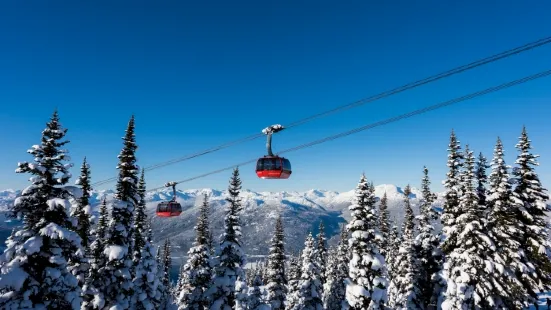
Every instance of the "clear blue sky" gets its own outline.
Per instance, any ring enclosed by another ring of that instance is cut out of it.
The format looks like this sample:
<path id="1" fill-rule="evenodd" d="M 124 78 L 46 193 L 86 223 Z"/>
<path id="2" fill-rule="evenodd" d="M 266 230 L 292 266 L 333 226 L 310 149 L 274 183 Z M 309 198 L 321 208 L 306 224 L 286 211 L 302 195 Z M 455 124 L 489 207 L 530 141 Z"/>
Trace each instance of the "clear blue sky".
<path id="1" fill-rule="evenodd" d="M 69 149 L 76 167 L 86 155 L 92 167 L 93 182 L 114 176 L 124 131 L 131 113 L 136 117 L 139 165 L 148 166 L 260 132 L 263 127 L 276 123 L 285 124 L 550 35 L 550 1 L 400 1 L 385 1 L 209 1 L 69 1 L 37 2 L 5 1 L 0 4 L 0 125 L 4 129 L 0 137 L 0 188 L 23 188 L 29 176 L 14 174 L 17 162 L 33 159 L 25 152 L 31 145 L 39 143 L 41 132 L 54 109 L 58 109 L 70 140 Z M 257 191 L 302 190 L 317 188 L 343 191 L 354 189 L 362 171 L 377 184 L 386 183 L 418 186 L 424 164 L 429 167 L 435 190 L 440 190 L 446 167 L 446 150 L 450 131 L 454 127 L 461 141 L 490 156 L 498 134 L 505 142 L 508 164 L 513 164 L 516 142 L 524 123 L 527 127 L 537 153 L 542 155 L 539 171 L 546 187 L 551 187 L 551 147 L 549 143 L 551 103 L 551 78 L 546 78 L 437 111 L 288 154 L 295 171 L 289 180 L 257 180 L 253 165 L 241 167 L 243 187 Z M 481 68 L 285 131 L 274 137 L 274 152 L 551 68 L 549 45 Z M 180 180 L 264 155 L 264 139 L 260 139 L 147 173 L 148 186 L 158 187 L 168 180 Z M 180 185 L 180 189 L 211 187 L 225 189 L 230 175 L 229 171 Z"/>

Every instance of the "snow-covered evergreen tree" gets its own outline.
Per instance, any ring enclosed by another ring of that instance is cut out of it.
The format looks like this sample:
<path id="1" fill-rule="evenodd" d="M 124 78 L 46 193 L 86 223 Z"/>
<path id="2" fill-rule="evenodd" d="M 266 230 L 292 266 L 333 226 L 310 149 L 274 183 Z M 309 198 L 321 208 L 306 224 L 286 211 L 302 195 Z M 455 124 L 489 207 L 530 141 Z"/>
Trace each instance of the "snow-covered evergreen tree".
<path id="1" fill-rule="evenodd" d="M 287 310 L 291 309 L 298 303 L 298 299 L 299 283 L 301 275 L 301 264 L 299 258 L 303 255 L 300 252 L 298 256 L 293 256 L 289 258 L 288 275 L 287 293 L 286 298 L 285 309 Z"/>
<path id="2" fill-rule="evenodd" d="M 130 299 L 133 294 L 133 287 L 131 271 L 133 264 L 132 250 L 133 240 L 131 232 L 134 222 L 134 213 L 135 207 L 139 199 L 137 191 L 138 177 L 138 168 L 135 154 L 137 147 L 135 141 L 134 126 L 134 117 L 132 116 L 128 124 L 125 135 L 123 138 L 124 144 L 122 150 L 118 156 L 119 160 L 117 167 L 119 174 L 116 186 L 116 191 L 115 198 L 111 205 L 111 219 L 109 223 L 104 253 L 107 257 L 106 265 L 100 269 L 101 276 L 105 284 L 104 289 L 105 306 L 108 308 L 113 307 L 117 307 L 117 309 L 128 309 L 130 306 Z"/>
<path id="3" fill-rule="evenodd" d="M 302 255 L 301 277 L 298 283 L 298 291 L 294 292 L 298 295 L 292 297 L 291 299 L 294 303 L 287 308 L 297 310 L 309 309 L 307 310 L 323 310 L 322 291 L 322 285 L 320 279 L 320 271 L 316 261 L 316 248 L 312 234 L 310 232 L 305 241 L 305 246 Z"/>
<path id="4" fill-rule="evenodd" d="M 146 221 L 141 231 L 146 233 L 143 240 L 144 244 L 141 251 L 140 259 L 135 270 L 135 278 L 133 279 L 134 287 L 134 294 L 132 300 L 132 309 L 139 310 L 150 310 L 159 309 L 162 297 L 158 289 L 160 280 L 157 276 L 158 269 L 155 257 L 154 248 L 152 244 L 152 233 L 150 221 Z"/>
<path id="5" fill-rule="evenodd" d="M 514 197 L 509 173 L 509 169 L 504 160 L 504 152 L 501 140 L 498 138 L 494 151 L 494 156 L 491 163 L 492 169 L 489 179 L 489 190 L 487 200 L 488 209 L 487 226 L 489 234 L 497 248 L 497 252 L 495 256 L 495 263 L 506 267 L 500 274 L 501 278 L 500 282 L 501 286 L 497 292 L 505 306 L 511 308 L 520 307 L 523 297 L 526 293 L 522 288 L 518 278 L 514 273 L 516 270 L 525 271 L 528 267 L 522 263 L 521 258 L 524 253 L 518 249 L 521 247 L 522 239 L 523 225 L 520 218 L 516 218 L 520 213 L 521 204 L 518 198 Z"/>
<path id="6" fill-rule="evenodd" d="M 76 207 L 72 216 L 77 219 L 77 232 L 82 240 L 82 245 L 86 252 L 87 251 L 91 242 L 91 237 L 90 233 L 91 227 L 90 216 L 91 212 L 89 203 L 89 199 L 91 194 L 92 189 L 90 183 L 90 168 L 87 162 L 85 157 L 82 164 L 81 169 L 81 173 L 75 184 L 80 185 L 82 191 L 82 195 L 79 199 Z"/>
<path id="7" fill-rule="evenodd" d="M 171 291 L 170 273 L 170 269 L 172 265 L 170 240 L 167 238 L 164 243 L 163 246 L 162 258 L 161 258 L 163 262 L 162 267 L 162 276 L 160 279 L 162 285 L 163 291 L 160 298 L 160 309 L 167 309 L 173 302 Z"/>
<path id="8" fill-rule="evenodd" d="M 272 237 L 270 251 L 268 258 L 268 269 L 266 275 L 268 295 L 268 300 L 272 310 L 283 310 L 285 307 L 286 283 L 287 285 L 285 270 L 284 232 L 281 214 L 277 219 L 275 229 L 274 236 Z"/>
<path id="9" fill-rule="evenodd" d="M 319 268 L 320 274 L 320 279 L 322 286 L 324 285 L 326 280 L 325 275 L 326 271 L 327 249 L 327 240 L 325 234 L 325 227 L 323 221 L 320 221 L 318 234 L 316 237 L 316 248 L 315 252 L 316 256 L 316 261 Z"/>
<path id="10" fill-rule="evenodd" d="M 551 263 L 550 259 L 551 253 L 550 245 L 548 240 L 549 230 L 549 221 L 547 220 L 545 212 L 549 211 L 546 202 L 550 199 L 542 185 L 538 175 L 535 170 L 535 166 L 539 165 L 536 159 L 540 156 L 532 153 L 531 141 L 529 138 L 525 127 L 524 127 L 516 147 L 519 152 L 516 161 L 516 166 L 513 170 L 513 175 L 516 182 L 516 187 L 514 191 L 516 197 L 521 203 L 517 217 L 524 223 L 521 242 L 521 247 L 524 254 L 522 261 L 528 268 L 522 275 L 521 279 L 524 289 L 527 291 L 526 302 L 533 303 L 537 300 L 537 292 L 551 291 Z"/>
<path id="11" fill-rule="evenodd" d="M 9 310 L 24 309 L 81 309 L 81 290 L 69 262 L 81 259 L 84 255 L 80 236 L 75 231 L 76 219 L 70 217 L 70 198 L 74 198 L 66 185 L 71 176 L 68 169 L 73 165 L 65 162 L 70 159 L 64 147 L 69 141 L 64 140 L 67 130 L 62 127 L 56 110 L 42 133 L 41 143 L 26 151 L 34 157 L 33 162 L 18 163 L 17 173 L 28 173 L 32 175 L 30 179 L 31 185 L 24 189 L 11 208 L 12 216 L 22 220 L 22 225 L 6 242 L 7 247 L 0 257 L 1 264 L 0 283 L 0 308 Z"/>
<path id="12" fill-rule="evenodd" d="M 164 255 L 163 256 L 164 243 L 163 246 L 158 246 L 156 252 L 155 260 L 157 263 L 157 278 L 159 281 L 157 288 L 159 299 L 159 309 L 166 305 L 166 297 L 170 292 L 170 287 L 165 287 L 163 279 L 165 278 Z"/>
<path id="13" fill-rule="evenodd" d="M 250 310 L 271 309 L 270 306 L 265 303 L 263 299 L 263 293 L 261 289 L 263 285 L 263 283 L 259 275 L 257 275 L 253 278 L 252 285 L 252 289 L 248 298 L 248 303 L 246 309 Z"/>
<path id="14" fill-rule="evenodd" d="M 145 196 L 146 194 L 146 185 L 144 173 L 144 170 L 142 169 L 140 178 L 137 189 L 138 199 L 136 206 L 135 212 L 134 223 L 134 231 L 133 235 L 134 239 L 134 255 L 133 253 L 134 266 L 136 266 L 140 263 L 141 255 L 144 249 L 148 231 L 143 228 L 147 227 L 147 216 L 145 212 L 146 206 Z"/>
<path id="15" fill-rule="evenodd" d="M 103 291 L 104 283 L 99 270 L 104 267 L 106 261 L 103 253 L 108 221 L 108 212 L 106 199 L 103 199 L 101 205 L 100 204 L 99 217 L 96 226 L 94 240 L 90 245 L 90 251 L 91 255 L 90 262 L 90 269 L 85 280 L 82 290 L 83 292 L 83 298 L 82 309 L 85 310 L 102 309 L 104 305 L 105 301 L 103 297 Z"/>
<path id="16" fill-rule="evenodd" d="M 225 198 L 228 203 L 225 219 L 224 232 L 220 238 L 219 248 L 217 250 L 215 271 L 214 284 L 211 291 L 213 302 L 211 310 L 226 309 L 231 309 L 240 305 L 237 305 L 236 286 L 242 286 L 241 282 L 245 281 L 243 268 L 246 263 L 246 259 L 241 247 L 241 228 L 239 219 L 239 215 L 242 209 L 240 194 L 241 186 L 241 181 L 239 177 L 239 169 L 235 168 L 232 175 L 228 189 L 229 197 Z"/>
<path id="17" fill-rule="evenodd" d="M 186 264 L 182 267 L 179 284 L 178 298 L 177 301 L 179 310 L 195 309 L 194 310 L 208 309 L 209 305 L 209 301 L 205 292 L 212 286 L 212 269 L 210 263 L 211 258 L 210 253 L 208 236 L 209 230 L 209 205 L 208 196 L 205 194 L 198 218 L 195 228 L 196 232 L 196 237 L 192 247 L 188 250 L 188 258 Z"/>
<path id="18" fill-rule="evenodd" d="M 376 242 L 377 226 L 377 222 L 375 214 L 375 204 L 376 202 L 373 187 L 368 184 L 365 175 L 362 175 L 356 190 L 356 202 L 349 207 L 351 214 L 351 219 L 347 227 L 350 236 L 349 245 L 351 252 L 351 256 L 349 266 L 349 279 L 347 279 L 346 298 L 348 303 L 352 309 L 381 309 L 383 303 L 387 300 L 386 292 L 388 281 L 385 276 L 386 270 L 384 258 L 380 253 Z"/>
<path id="19" fill-rule="evenodd" d="M 386 260 L 388 272 L 389 282 L 393 279 L 394 275 L 396 259 L 398 255 L 398 251 L 400 243 L 400 236 L 398 231 L 398 227 L 395 217 L 392 222 L 393 223 L 390 232 L 390 237 L 387 249 L 387 256 Z"/>
<path id="20" fill-rule="evenodd" d="M 445 293 L 442 309 L 500 309 L 502 305 L 499 297 L 495 294 L 501 290 L 503 285 L 496 276 L 505 267 L 494 262 L 495 245 L 486 232 L 481 220 L 483 216 L 482 211 L 478 205 L 478 196 L 475 187 L 475 160 L 473 154 L 466 145 L 465 150 L 464 174 L 462 187 L 464 192 L 460 199 L 458 208 L 461 212 L 452 226 L 447 227 L 447 231 L 452 231 L 457 238 L 445 240 L 444 247 L 447 260 L 444 266 L 444 273 L 447 280 L 447 289 Z"/>
<path id="21" fill-rule="evenodd" d="M 430 303 L 436 304 L 440 291 L 440 287 L 439 283 L 434 281 L 439 278 L 436 276 L 440 271 L 440 263 L 441 257 L 439 257 L 439 241 L 434 232 L 434 228 L 431 222 L 437 219 L 437 215 L 433 207 L 435 196 L 430 189 L 430 180 L 428 174 L 428 169 L 424 167 L 421 187 L 422 189 L 422 198 L 420 208 L 420 215 L 417 217 L 419 225 L 419 233 L 415 238 L 415 259 L 418 265 L 414 281 L 415 295 L 414 302 L 419 309 L 426 309 Z"/>
<path id="22" fill-rule="evenodd" d="M 487 184 L 488 180 L 487 175 L 487 169 L 491 167 L 488 165 L 486 157 L 481 153 L 479 153 L 476 164 L 475 176 L 477 184 L 477 189 L 476 187 L 478 198 L 478 204 L 485 208 L 486 204 L 486 199 L 488 190 L 487 189 Z"/>
<path id="23" fill-rule="evenodd" d="M 389 304 L 395 309 L 418 309 L 414 302 L 416 296 L 416 292 L 414 279 L 418 271 L 415 258 L 414 241 L 415 231 L 414 216 L 410 201 L 411 189 L 408 184 L 404 190 L 405 214 L 405 218 L 402 229 L 402 234 L 394 269 L 394 275 L 389 287 Z"/>
<path id="24" fill-rule="evenodd" d="M 460 176 L 463 157 L 464 157 L 460 150 L 461 150 L 460 141 L 459 142 L 453 130 L 450 137 L 450 142 L 448 146 L 448 157 L 447 166 L 449 170 L 446 175 L 446 179 L 443 183 L 445 188 L 445 194 L 441 219 L 443 227 L 442 230 L 442 239 L 445 239 L 444 243 L 442 245 L 443 250 L 447 253 L 451 253 L 453 249 L 447 249 L 446 246 L 456 247 L 457 241 L 457 235 L 462 233 L 455 228 L 456 224 L 456 220 L 463 212 L 459 208 L 460 186 Z"/>
<path id="25" fill-rule="evenodd" d="M 380 232 L 382 237 L 379 242 L 379 247 L 381 255 L 382 255 L 386 258 L 387 254 L 387 250 L 389 246 L 389 242 L 391 242 L 390 233 L 391 224 L 390 221 L 390 215 L 388 209 L 388 200 L 386 192 L 385 192 L 382 197 L 379 204 L 379 224 L 378 222 Z"/>
<path id="26" fill-rule="evenodd" d="M 346 287 L 345 280 L 348 275 L 349 254 L 348 247 L 348 236 L 346 227 L 344 225 L 341 231 L 339 243 L 331 254 L 329 260 L 328 258 L 327 280 L 324 286 L 324 293 L 323 297 L 324 309 L 329 310 L 340 310 L 344 308 L 348 308 L 346 301 Z"/>

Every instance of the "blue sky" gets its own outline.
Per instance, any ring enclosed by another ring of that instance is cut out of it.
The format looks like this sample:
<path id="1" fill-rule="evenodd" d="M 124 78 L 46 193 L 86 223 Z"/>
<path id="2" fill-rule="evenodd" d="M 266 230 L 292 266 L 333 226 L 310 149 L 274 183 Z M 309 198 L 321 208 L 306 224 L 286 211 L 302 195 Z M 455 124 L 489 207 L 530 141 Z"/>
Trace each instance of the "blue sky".
<path id="1" fill-rule="evenodd" d="M 39 142 L 41 132 L 54 109 L 58 108 L 63 125 L 68 128 L 69 150 L 77 168 L 85 155 L 92 166 L 93 183 L 114 176 L 124 131 L 131 113 L 136 117 L 139 165 L 147 166 L 192 153 L 253 134 L 274 123 L 285 124 L 550 35 L 549 14 L 551 3 L 544 1 L 401 1 L 387 2 L 363 1 L 281 1 L 275 2 L 239 1 L 226 2 L 170 1 L 115 1 L 27 3 L 7 0 L 0 4 L 0 125 L 5 129 L 0 137 L 0 188 L 23 188 L 29 176 L 14 174 L 17 162 L 33 159 L 25 151 Z M 423 164 L 429 167 L 435 190 L 439 190 L 446 171 L 446 148 L 452 127 L 462 142 L 490 157 L 498 134 L 504 141 L 509 165 L 514 162 L 514 147 L 523 125 L 527 126 L 536 153 L 541 154 L 539 173 L 545 185 L 551 187 L 551 146 L 548 139 L 551 90 L 549 77 L 467 102 L 285 155 L 292 161 L 294 173 L 289 180 L 257 180 L 253 165 L 240 167 L 244 187 L 257 191 L 299 191 L 317 188 L 344 191 L 354 189 L 362 171 L 376 184 L 419 185 Z M 284 131 L 273 138 L 275 152 L 548 69 L 551 46 L 545 46 L 478 69 Z M 264 139 L 258 139 L 205 156 L 149 172 L 146 177 L 150 187 L 157 187 L 169 180 L 181 180 L 264 155 Z M 229 171 L 180 185 L 180 188 L 227 187 Z"/>

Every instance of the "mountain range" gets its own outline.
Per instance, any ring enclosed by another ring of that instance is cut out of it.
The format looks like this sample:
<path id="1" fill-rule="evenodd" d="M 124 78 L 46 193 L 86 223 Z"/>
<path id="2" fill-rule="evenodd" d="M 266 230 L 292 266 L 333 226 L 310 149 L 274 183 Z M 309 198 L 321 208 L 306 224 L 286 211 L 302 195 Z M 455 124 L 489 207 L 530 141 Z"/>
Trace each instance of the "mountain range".
<path id="1" fill-rule="evenodd" d="M 309 232 L 317 234 L 320 221 L 324 222 L 326 235 L 334 243 L 339 233 L 339 226 L 350 219 L 349 207 L 354 199 L 354 190 L 343 192 L 315 189 L 303 192 L 256 192 L 246 189 L 241 191 L 243 210 L 241 216 L 243 249 L 250 257 L 267 255 L 269 242 L 273 232 L 276 217 L 281 213 L 285 227 L 286 249 L 287 253 L 297 253 L 303 246 L 304 239 Z M 155 216 L 155 206 L 161 201 L 170 199 L 173 193 L 169 188 L 146 192 L 147 212 L 152 221 L 154 241 L 157 245 L 169 237 L 173 247 L 173 255 L 176 259 L 185 255 L 194 240 L 194 226 L 204 194 L 207 194 L 211 208 L 211 224 L 216 237 L 223 230 L 227 192 L 213 189 L 193 189 L 177 191 L 177 201 L 183 206 L 183 212 L 179 217 L 161 218 Z M 386 191 L 390 213 L 400 226 L 403 219 L 403 206 L 404 196 L 402 188 L 388 184 L 375 186 L 375 194 L 379 200 Z M 0 245 L 4 247 L 4 240 L 18 223 L 5 219 L 6 212 L 20 192 L 15 190 L 0 191 Z M 93 214 L 97 216 L 100 201 L 105 198 L 108 202 L 112 199 L 114 192 L 110 190 L 92 191 L 90 202 Z M 416 214 L 419 200 L 422 196 L 418 189 L 412 188 L 411 201 Z M 443 194 L 438 194 L 437 206 L 441 204 Z"/>

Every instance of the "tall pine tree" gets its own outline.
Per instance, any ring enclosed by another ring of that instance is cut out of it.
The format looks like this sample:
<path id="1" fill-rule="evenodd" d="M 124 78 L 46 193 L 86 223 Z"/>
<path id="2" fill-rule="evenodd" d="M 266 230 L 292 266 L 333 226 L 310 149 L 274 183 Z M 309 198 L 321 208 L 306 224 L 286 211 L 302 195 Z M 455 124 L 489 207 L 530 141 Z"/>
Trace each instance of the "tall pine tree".
<path id="1" fill-rule="evenodd" d="M 488 191 L 487 188 L 488 177 L 487 176 L 487 169 L 491 167 L 488 165 L 486 157 L 481 153 L 479 153 L 476 164 L 475 176 L 477 184 L 477 188 L 476 189 L 478 197 L 478 204 L 484 209 L 486 205 L 486 199 Z"/>
<path id="2" fill-rule="evenodd" d="M 241 186 L 241 181 L 239 177 L 239 169 L 235 168 L 232 175 L 228 189 L 229 197 L 225 199 L 228 203 L 225 219 L 224 232 L 220 239 L 219 247 L 217 250 L 214 283 L 212 290 L 213 304 L 211 308 L 213 310 L 224 309 L 222 310 L 231 309 L 240 305 L 237 305 L 236 286 L 241 285 L 239 282 L 245 281 L 243 268 L 246 262 L 245 256 L 241 247 L 241 228 L 239 219 L 239 215 L 242 209 L 240 194 Z"/>
<path id="3" fill-rule="evenodd" d="M 396 268 L 395 267 L 396 259 L 398 255 L 398 251 L 400 243 L 400 235 L 398 231 L 398 226 L 395 218 L 394 217 L 392 227 L 390 233 L 390 237 L 387 249 L 387 257 L 386 262 L 387 264 L 389 281 L 391 281 L 394 277 L 395 272 Z"/>
<path id="4" fill-rule="evenodd" d="M 403 224 L 401 240 L 398 250 L 398 255 L 395 262 L 394 273 L 389 289 L 389 304 L 396 309 L 416 309 L 414 302 L 416 295 L 415 296 L 414 278 L 417 272 L 414 247 L 414 237 L 415 233 L 414 216 L 410 201 L 411 190 L 408 184 L 404 190 L 405 215 L 405 219 Z"/>
<path id="5" fill-rule="evenodd" d="M 551 249 L 547 240 L 550 227 L 545 212 L 549 210 L 546 203 L 550 198 L 543 187 L 534 167 L 540 165 L 537 161 L 538 155 L 534 155 L 531 151 L 531 142 L 529 138 L 525 127 L 524 127 L 516 147 L 519 152 L 516 161 L 516 166 L 513 171 L 513 175 L 516 182 L 515 195 L 522 205 L 518 210 L 517 217 L 524 223 L 521 241 L 521 245 L 524 255 L 522 258 L 523 262 L 528 268 L 522 275 L 519 271 L 518 277 L 522 280 L 523 286 L 527 292 L 526 302 L 533 303 L 537 300 L 537 292 L 547 291 L 551 290 Z"/>
<path id="6" fill-rule="evenodd" d="M 268 268 L 266 276 L 267 280 L 268 300 L 272 310 L 282 310 L 285 308 L 286 284 L 287 284 L 285 270 L 284 232 L 281 214 L 276 221 L 274 237 L 272 237 L 270 251 L 268 258 Z"/>
<path id="7" fill-rule="evenodd" d="M 209 300 L 207 299 L 206 292 L 212 285 L 212 269 L 210 263 L 211 258 L 209 246 L 209 228 L 209 204 L 208 197 L 205 193 L 203 203 L 200 209 L 200 213 L 195 227 L 196 233 L 196 237 L 193 246 L 189 249 L 187 263 L 182 267 L 180 283 L 180 291 L 177 292 L 178 296 L 177 302 L 179 310 L 183 310 L 192 309 L 197 310 L 208 309 L 209 305 Z"/>
<path id="8" fill-rule="evenodd" d="M 82 240 L 82 245 L 85 249 L 85 250 L 89 249 L 90 241 L 91 243 L 90 236 L 91 225 L 90 218 L 90 208 L 89 201 L 92 189 L 90 183 L 90 168 L 87 162 L 85 157 L 82 164 L 80 177 L 77 179 L 76 184 L 81 186 L 82 191 L 82 195 L 78 201 L 77 205 L 72 216 L 77 219 L 77 232 Z"/>
<path id="9" fill-rule="evenodd" d="M 322 293 L 322 285 L 320 279 L 320 271 L 316 261 L 316 252 L 314 240 L 311 232 L 305 240 L 305 246 L 302 255 L 301 276 L 298 285 L 298 290 L 295 292 L 296 296 L 291 297 L 292 304 L 289 305 L 288 309 L 299 310 L 323 310 Z"/>
<path id="10" fill-rule="evenodd" d="M 300 253 L 296 257 L 294 256 L 290 257 L 289 261 L 288 274 L 288 279 L 286 301 L 286 305 L 285 309 L 288 310 L 292 309 L 298 302 L 299 283 L 301 275 L 301 268 L 300 257 L 303 255 Z"/>
<path id="11" fill-rule="evenodd" d="M 489 191 L 487 199 L 488 211 L 487 229 L 490 235 L 497 247 L 497 254 L 495 259 L 495 263 L 505 267 L 504 271 L 500 273 L 502 286 L 494 293 L 500 296 L 503 303 L 511 309 L 517 307 L 521 307 L 521 303 L 526 292 L 523 288 L 515 274 L 515 270 L 526 270 L 527 266 L 521 261 L 522 251 L 519 251 L 522 241 L 523 224 L 517 216 L 520 212 L 521 206 L 518 199 L 513 194 L 512 184 L 509 172 L 510 167 L 506 165 L 504 158 L 504 149 L 501 141 L 498 137 L 494 151 L 494 155 L 491 163 L 492 169 L 489 179 Z"/>
<path id="12" fill-rule="evenodd" d="M 456 224 L 456 220 L 463 212 L 459 209 L 460 187 L 460 176 L 463 157 L 464 157 L 460 150 L 461 150 L 460 141 L 458 141 L 454 132 L 452 131 L 448 148 L 448 159 L 447 163 L 448 171 L 444 182 L 445 192 L 443 208 L 443 212 L 441 218 L 443 227 L 442 230 L 442 235 L 446 237 L 442 247 L 445 252 L 450 253 L 457 243 L 457 236 L 460 232 L 455 228 Z M 453 248 L 446 248 L 449 246 Z"/>
<path id="13" fill-rule="evenodd" d="M 391 241 L 390 234 L 391 225 L 390 220 L 390 215 L 388 209 L 388 200 L 386 192 L 385 192 L 382 197 L 379 204 L 379 229 L 382 237 L 379 242 L 379 246 L 381 254 L 385 257 L 387 257 L 387 250 Z"/>
<path id="14" fill-rule="evenodd" d="M 69 160 L 68 151 L 62 148 L 70 141 L 63 141 L 67 131 L 60 123 L 57 111 L 55 111 L 42 133 L 41 143 L 32 147 L 28 152 L 34 157 L 34 161 L 19 163 L 16 173 L 30 173 L 31 185 L 24 189 L 11 208 L 12 216 L 22 220 L 22 225 L 6 242 L 7 248 L 0 257 L 1 264 L 0 285 L 0 309 L 81 309 L 81 291 L 76 277 L 72 274 L 73 268 L 70 263 L 82 259 L 84 252 L 79 234 L 75 232 L 74 219 L 69 216 L 70 208 L 69 200 L 72 196 L 66 185 L 71 176 L 68 170 L 72 165 L 65 162 Z"/>
<path id="15" fill-rule="evenodd" d="M 319 231 L 317 236 L 316 247 L 316 252 L 315 250 L 317 264 L 320 270 L 320 280 L 322 285 L 324 285 L 326 280 L 325 275 L 326 271 L 327 257 L 327 240 L 325 234 L 325 227 L 323 221 L 320 221 L 319 227 Z"/>
<path id="16" fill-rule="evenodd" d="M 135 127 L 134 118 L 132 115 L 127 127 L 122 150 L 118 156 L 119 160 L 117 167 L 119 174 L 116 186 L 116 194 L 111 206 L 111 219 L 109 223 L 107 238 L 104 251 L 107 257 L 106 266 L 101 269 L 101 275 L 104 281 L 103 293 L 104 293 L 106 307 L 119 307 L 116 309 L 128 309 L 130 306 L 130 299 L 133 294 L 133 285 L 131 271 L 133 265 L 132 254 L 131 250 L 133 245 L 132 232 L 132 228 L 134 224 L 134 211 L 139 198 L 137 190 L 138 178 L 138 168 L 135 153 L 137 148 L 134 131 Z"/>
<path id="17" fill-rule="evenodd" d="M 146 194 L 146 185 L 144 173 L 144 170 L 142 169 L 140 178 L 137 189 L 138 199 L 136 206 L 135 212 L 134 223 L 134 252 L 133 256 L 134 262 L 134 266 L 138 265 L 140 261 L 142 253 L 146 243 L 147 233 L 148 233 L 146 229 L 147 225 L 147 216 L 145 212 L 146 206 L 145 196 Z"/>
<path id="18" fill-rule="evenodd" d="M 352 309 L 381 309 L 383 304 L 386 300 L 386 290 L 388 282 L 384 275 L 386 272 L 384 257 L 381 255 L 375 240 L 377 232 L 377 225 L 375 213 L 375 205 L 376 201 L 373 189 L 368 183 L 363 173 L 356 189 L 356 202 L 349 207 L 351 211 L 351 219 L 347 227 L 350 237 L 349 244 L 351 252 L 351 257 L 349 265 L 349 277 L 347 286 L 346 297 L 348 303 Z"/>
<path id="19" fill-rule="evenodd" d="M 102 290 L 104 283 L 99 269 L 104 268 L 106 260 L 104 254 L 103 254 L 108 222 L 108 212 L 106 199 L 104 198 L 101 203 L 99 213 L 99 218 L 95 230 L 94 240 L 90 245 L 91 258 L 90 259 L 90 269 L 86 278 L 82 289 L 83 293 L 83 297 L 82 310 L 92 310 L 103 309 L 105 302 Z"/>
<path id="20" fill-rule="evenodd" d="M 161 295 L 158 289 L 159 283 L 157 264 L 154 247 L 152 243 L 152 233 L 150 221 L 145 221 L 141 231 L 146 233 L 145 234 L 139 262 L 136 267 L 135 274 L 135 278 L 133 279 L 134 287 L 134 294 L 132 300 L 133 309 L 138 310 L 150 310 L 159 309 L 161 302 Z"/>
<path id="21" fill-rule="evenodd" d="M 415 257 L 418 267 L 414 280 L 416 289 L 414 302 L 419 309 L 426 309 L 430 303 L 435 304 L 440 294 L 440 285 L 435 281 L 440 270 L 440 259 L 442 258 L 437 256 L 439 252 L 439 241 L 434 232 L 434 228 L 431 222 L 437 219 L 437 215 L 433 207 L 435 197 L 430 188 L 430 180 L 428 174 L 428 169 L 424 167 L 421 187 L 422 189 L 422 198 L 420 208 L 420 215 L 417 217 L 419 225 L 419 233 L 415 239 Z"/>
<path id="22" fill-rule="evenodd" d="M 498 266 L 493 260 L 495 252 L 494 244 L 486 232 L 482 222 L 483 214 L 478 205 L 478 197 L 475 187 L 474 165 L 475 161 L 473 154 L 466 145 L 465 150 L 464 176 L 462 179 L 464 192 L 460 199 L 458 208 L 462 211 L 455 220 L 453 228 L 456 238 L 445 240 L 445 252 L 447 260 L 444 266 L 444 273 L 447 280 L 447 288 L 442 306 L 443 309 L 501 309 L 502 305 L 498 292 L 502 286 L 497 276 L 498 270 L 503 270 L 504 265 Z"/>
<path id="23" fill-rule="evenodd" d="M 345 280 L 348 275 L 348 266 L 349 262 L 348 249 L 348 236 L 346 227 L 344 225 L 342 228 L 339 242 L 335 250 L 331 255 L 330 264 L 328 262 L 327 277 L 327 281 L 324 286 L 324 296 L 323 294 L 324 309 L 329 310 L 339 310 L 347 307 L 346 300 L 346 287 Z"/>
<path id="24" fill-rule="evenodd" d="M 164 290 L 161 296 L 160 308 L 165 309 L 171 305 L 173 301 L 171 292 L 170 271 L 172 265 L 170 240 L 167 238 L 164 243 L 163 246 L 162 258 L 161 258 L 163 262 L 162 267 L 162 278 L 160 279 Z"/>

